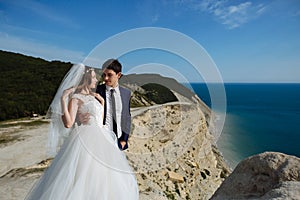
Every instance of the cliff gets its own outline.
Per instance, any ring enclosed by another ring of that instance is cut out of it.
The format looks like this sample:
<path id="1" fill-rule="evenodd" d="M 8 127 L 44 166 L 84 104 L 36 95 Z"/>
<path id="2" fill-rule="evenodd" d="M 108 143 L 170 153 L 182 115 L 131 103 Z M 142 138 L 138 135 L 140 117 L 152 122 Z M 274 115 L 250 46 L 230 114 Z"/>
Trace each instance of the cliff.
<path id="1" fill-rule="evenodd" d="M 176 96 L 179 101 L 166 103 L 167 104 L 149 106 L 145 108 L 132 111 L 133 121 L 133 128 L 129 145 L 133 147 L 128 150 L 127 155 L 129 161 L 137 173 L 141 199 L 179 199 L 209 199 L 230 171 L 215 145 L 213 136 L 209 131 L 208 126 L 211 114 L 209 108 L 191 91 L 173 79 L 154 74 L 147 74 L 139 75 L 135 74 L 122 77 L 121 83 L 133 91 L 139 91 L 143 94 L 142 89 L 137 89 L 146 84 L 150 84 L 154 82 L 164 86 L 171 90 Z"/>

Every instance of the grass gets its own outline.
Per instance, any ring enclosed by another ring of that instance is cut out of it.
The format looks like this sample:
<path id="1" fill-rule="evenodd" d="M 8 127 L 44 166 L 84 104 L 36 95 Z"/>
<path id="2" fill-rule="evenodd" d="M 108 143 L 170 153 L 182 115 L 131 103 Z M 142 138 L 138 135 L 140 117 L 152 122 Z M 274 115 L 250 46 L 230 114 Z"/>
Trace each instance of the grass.
<path id="1" fill-rule="evenodd" d="M 4 134 L 6 135 L 1 135 L 0 140 L 0 144 L 6 144 L 14 141 L 18 141 L 22 139 L 19 138 L 22 136 L 18 135 L 8 135 Z"/>
<path id="2" fill-rule="evenodd" d="M 0 128 L 6 128 L 18 126 L 24 126 L 26 127 L 37 126 L 45 124 L 48 124 L 49 122 L 41 120 L 36 120 L 28 122 L 20 121 L 21 122 L 8 123 L 7 121 L 3 123 L 4 122 L 0 123 Z"/>
<path id="3" fill-rule="evenodd" d="M 33 119 L 33 120 L 26 118 L 21 118 L 23 119 L 13 120 L 9 120 L 0 122 L 0 147 L 6 146 L 7 145 L 12 142 L 20 141 L 24 140 L 25 137 L 19 134 L 18 133 L 23 130 L 33 128 L 31 127 L 39 126 L 44 124 L 48 124 L 50 122 L 40 119 Z"/>

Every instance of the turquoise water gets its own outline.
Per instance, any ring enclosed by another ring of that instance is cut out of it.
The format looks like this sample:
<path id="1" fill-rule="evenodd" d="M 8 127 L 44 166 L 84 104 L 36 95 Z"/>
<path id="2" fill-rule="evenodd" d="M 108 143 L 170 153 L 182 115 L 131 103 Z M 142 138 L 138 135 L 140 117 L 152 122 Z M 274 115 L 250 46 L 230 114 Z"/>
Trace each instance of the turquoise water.
<path id="1" fill-rule="evenodd" d="M 218 146 L 226 159 L 233 169 L 240 160 L 255 154 L 267 151 L 273 151 L 280 152 L 300 157 L 300 84 L 225 84 L 225 88 L 227 101 L 227 107 L 225 123 L 221 136 L 218 142 Z M 200 98 L 210 106 L 210 97 L 205 84 L 193 84 L 191 85 Z"/>

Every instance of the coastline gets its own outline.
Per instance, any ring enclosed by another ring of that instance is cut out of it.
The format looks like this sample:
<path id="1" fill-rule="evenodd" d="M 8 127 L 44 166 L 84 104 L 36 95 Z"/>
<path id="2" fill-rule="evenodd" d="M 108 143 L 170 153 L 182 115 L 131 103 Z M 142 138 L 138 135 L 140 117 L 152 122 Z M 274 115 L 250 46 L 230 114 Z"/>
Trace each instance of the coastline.
<path id="1" fill-rule="evenodd" d="M 232 140 L 231 136 L 226 134 L 226 136 L 223 132 L 217 143 L 217 148 L 218 148 L 226 163 L 230 168 L 231 170 L 235 169 L 235 168 L 240 161 L 242 160 L 241 156 L 237 153 L 235 153 L 239 150 L 232 144 L 231 140 Z"/>
<path id="2" fill-rule="evenodd" d="M 243 160 L 239 150 L 236 145 L 236 139 L 232 133 L 233 132 L 235 131 L 233 127 L 227 125 L 228 121 L 232 120 L 232 116 L 230 114 L 226 114 L 226 122 L 224 122 L 224 125 L 220 135 L 217 140 L 216 145 L 224 159 L 226 163 L 230 168 L 231 170 L 235 169 L 235 168 L 239 162 Z M 217 116 L 221 114 L 216 114 Z"/>

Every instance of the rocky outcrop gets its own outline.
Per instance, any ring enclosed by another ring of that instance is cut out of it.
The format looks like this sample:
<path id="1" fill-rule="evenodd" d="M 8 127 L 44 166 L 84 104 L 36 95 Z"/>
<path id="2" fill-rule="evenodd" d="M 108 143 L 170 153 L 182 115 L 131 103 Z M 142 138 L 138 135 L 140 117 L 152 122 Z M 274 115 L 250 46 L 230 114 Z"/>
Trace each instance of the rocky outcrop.
<path id="1" fill-rule="evenodd" d="M 127 156 L 130 163 L 136 172 L 136 176 L 139 184 L 141 199 L 209 199 L 222 182 L 229 174 L 229 170 L 218 150 L 213 144 L 213 138 L 208 129 L 205 117 L 200 108 L 195 103 L 181 102 L 174 102 L 168 104 L 149 107 L 142 113 L 138 113 L 132 112 L 133 118 L 133 130 L 129 144 L 133 148 L 129 148 L 127 152 Z"/>
<path id="2" fill-rule="evenodd" d="M 271 152 L 266 152 L 248 158 L 239 163 L 232 173 L 222 184 L 213 196 L 211 200 L 238 199 L 240 200 L 245 199 L 255 199 L 259 200 L 270 199 L 276 200 L 283 199 L 300 199 L 300 158 L 281 153 Z"/>
<path id="3" fill-rule="evenodd" d="M 156 75 L 128 75 L 122 78 L 122 84 L 133 91 L 138 91 L 143 95 L 143 91 L 140 87 L 146 83 L 159 83 L 170 89 L 175 95 L 178 101 L 160 105 L 154 105 L 143 108 L 137 109 L 132 112 L 133 120 L 133 126 L 129 145 L 133 147 L 128 149 L 127 154 L 128 159 L 136 174 L 138 180 L 141 197 L 141 199 L 160 199 L 164 198 L 171 199 L 209 199 L 225 178 L 229 175 L 230 171 L 220 153 L 214 144 L 215 140 L 208 126 L 210 123 L 211 113 L 207 106 L 192 92 L 174 80 Z"/>

